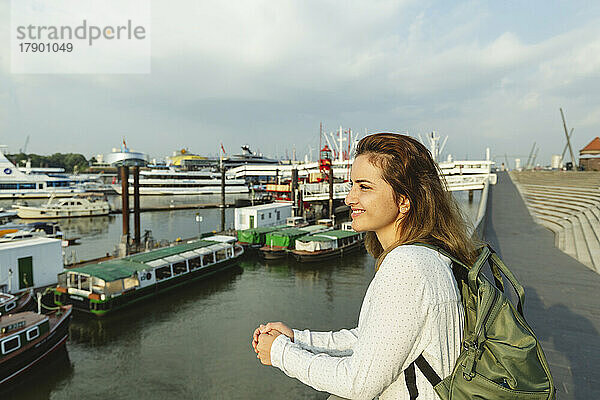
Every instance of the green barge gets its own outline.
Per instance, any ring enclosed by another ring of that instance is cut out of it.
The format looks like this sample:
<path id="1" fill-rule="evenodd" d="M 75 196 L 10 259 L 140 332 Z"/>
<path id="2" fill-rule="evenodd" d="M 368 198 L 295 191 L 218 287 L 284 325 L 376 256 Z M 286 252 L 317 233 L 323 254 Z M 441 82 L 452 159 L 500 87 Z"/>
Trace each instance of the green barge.
<path id="1" fill-rule="evenodd" d="M 58 275 L 58 284 L 54 291 L 54 302 L 58 305 L 72 305 L 73 309 L 101 317 L 142 300 L 221 271 L 236 264 L 244 250 L 241 245 L 235 243 L 236 238 L 232 237 L 215 236 L 204 239 L 138 254 L 119 259 L 84 266 L 68 270 Z"/>

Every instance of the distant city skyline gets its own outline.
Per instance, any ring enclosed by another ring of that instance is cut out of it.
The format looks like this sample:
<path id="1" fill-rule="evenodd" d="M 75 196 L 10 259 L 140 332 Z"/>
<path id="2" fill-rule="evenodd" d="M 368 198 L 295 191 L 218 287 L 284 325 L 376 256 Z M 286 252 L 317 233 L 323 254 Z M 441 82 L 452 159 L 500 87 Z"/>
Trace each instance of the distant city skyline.
<path id="1" fill-rule="evenodd" d="M 89 157 L 108 153 L 125 139 L 130 148 L 161 159 L 184 147 L 200 155 L 216 155 L 222 143 L 229 154 L 237 154 L 244 143 L 270 157 L 290 155 L 295 146 L 298 160 L 319 146 L 319 123 L 328 133 L 341 126 L 363 134 L 383 131 L 425 135 L 433 130 L 448 139 L 442 159 L 450 152 L 455 159 L 481 159 L 489 146 L 497 164 L 518 157 L 524 164 L 534 142 L 539 146 L 536 164 L 549 165 L 552 154 L 561 154 L 566 140 L 558 107 L 563 107 L 569 129 L 574 128 L 572 142 L 575 155 L 600 133 L 600 3 L 581 1 L 485 2 L 398 1 L 350 2 L 336 1 L 213 3 L 152 1 L 152 57 L 150 74 L 11 74 L 10 69 L 10 1 L 0 1 L 0 37 L 6 44 L 0 48 L 0 142 L 16 153 L 30 136 L 27 152 L 42 154 L 75 152 Z"/>

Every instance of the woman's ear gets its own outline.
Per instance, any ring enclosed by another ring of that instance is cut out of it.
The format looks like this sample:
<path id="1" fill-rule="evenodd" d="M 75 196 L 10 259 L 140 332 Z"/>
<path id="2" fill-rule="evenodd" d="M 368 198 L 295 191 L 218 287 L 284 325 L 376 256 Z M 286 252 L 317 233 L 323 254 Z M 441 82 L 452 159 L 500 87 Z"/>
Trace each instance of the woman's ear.
<path id="1" fill-rule="evenodd" d="M 410 201 L 407 196 L 402 196 L 401 199 L 399 206 L 399 211 L 401 215 L 401 219 L 402 218 L 409 212 L 410 208 Z"/>

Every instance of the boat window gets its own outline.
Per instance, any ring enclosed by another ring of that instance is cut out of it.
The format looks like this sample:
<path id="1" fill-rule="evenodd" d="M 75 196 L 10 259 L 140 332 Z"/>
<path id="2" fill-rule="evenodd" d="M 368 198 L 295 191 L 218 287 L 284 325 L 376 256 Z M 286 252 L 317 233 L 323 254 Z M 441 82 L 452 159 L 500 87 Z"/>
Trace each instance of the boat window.
<path id="1" fill-rule="evenodd" d="M 78 281 L 79 275 L 77 274 L 73 274 L 73 273 L 68 275 L 68 287 L 78 288 Z"/>
<path id="2" fill-rule="evenodd" d="M 119 279 L 119 280 L 108 282 L 106 282 L 106 286 L 105 287 L 104 292 L 109 295 L 113 294 L 120 293 L 123 291 L 123 280 Z"/>
<path id="3" fill-rule="evenodd" d="M 223 260 L 227 258 L 227 249 L 222 249 L 224 250 L 218 250 L 216 253 L 216 260 L 217 262 Z"/>
<path id="4" fill-rule="evenodd" d="M 80 275 L 79 284 L 79 289 L 85 290 L 89 289 L 89 280 L 87 276 Z"/>
<path id="5" fill-rule="evenodd" d="M 7 304 L 5 307 L 5 312 L 7 312 L 11 310 L 16 307 L 16 302 L 14 302 Z"/>
<path id="6" fill-rule="evenodd" d="M 175 275 L 177 275 L 188 272 L 187 271 L 187 266 L 185 261 L 181 261 L 183 262 L 174 263 L 173 266 L 173 271 Z"/>
<path id="7" fill-rule="evenodd" d="M 17 335 L 3 341 L 1 346 L 2 350 L 2 354 L 6 354 L 18 349 L 20 346 L 20 336 Z"/>
<path id="8" fill-rule="evenodd" d="M 261 220 L 264 220 L 264 214 L 261 214 Z"/>
<path id="9" fill-rule="evenodd" d="M 95 277 L 93 277 L 92 284 L 92 291 L 102 293 L 104 290 L 105 285 L 105 281 L 99 278 Z"/>
<path id="10" fill-rule="evenodd" d="M 139 286 L 139 281 L 137 277 L 138 276 L 133 276 L 131 277 L 130 277 L 123 279 L 123 286 L 124 290 L 127 290 L 134 287 Z"/>
<path id="11" fill-rule="evenodd" d="M 214 253 L 209 253 L 211 254 L 206 254 L 202 256 L 202 264 L 203 266 L 214 263 L 215 262 L 214 257 Z"/>
<path id="12" fill-rule="evenodd" d="M 171 277 L 171 269 L 170 264 L 166 266 L 162 267 L 155 270 L 156 279 L 157 281 L 169 278 Z"/>
<path id="13" fill-rule="evenodd" d="M 28 341 L 30 341 L 38 337 L 39 335 L 39 327 L 37 326 L 34 327 L 26 331 L 26 337 Z"/>
<path id="14" fill-rule="evenodd" d="M 201 267 L 201 261 L 200 257 L 196 257 L 198 258 L 189 259 L 188 262 L 190 269 L 195 269 Z"/>
<path id="15" fill-rule="evenodd" d="M 65 273 L 60 273 L 62 274 L 58 274 L 57 281 L 58 279 L 58 286 L 67 287 L 67 274 Z"/>
<path id="16" fill-rule="evenodd" d="M 271 218 L 272 217 L 272 213 L 270 212 L 269 211 L 269 216 L 267 217 Z"/>

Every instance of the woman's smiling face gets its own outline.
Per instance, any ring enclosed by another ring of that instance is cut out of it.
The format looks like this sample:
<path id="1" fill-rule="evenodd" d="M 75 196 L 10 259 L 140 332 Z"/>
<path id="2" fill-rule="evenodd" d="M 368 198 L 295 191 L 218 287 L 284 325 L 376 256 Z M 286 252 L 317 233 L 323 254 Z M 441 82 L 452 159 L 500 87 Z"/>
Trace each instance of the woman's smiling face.
<path id="1" fill-rule="evenodd" d="M 375 231 L 384 248 L 395 240 L 397 223 L 401 216 L 399 206 L 394 198 L 393 188 L 381 177 L 381 169 L 370 162 L 368 155 L 359 155 L 355 160 L 352 166 L 351 174 L 352 188 L 346 197 L 345 202 L 352 210 L 352 226 L 355 231 Z"/>

